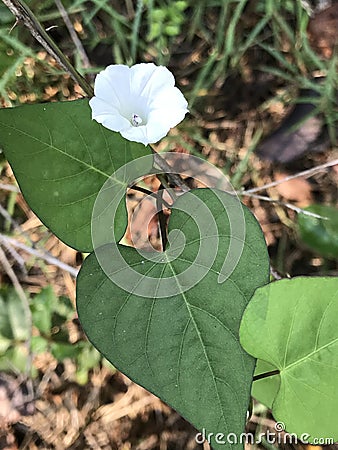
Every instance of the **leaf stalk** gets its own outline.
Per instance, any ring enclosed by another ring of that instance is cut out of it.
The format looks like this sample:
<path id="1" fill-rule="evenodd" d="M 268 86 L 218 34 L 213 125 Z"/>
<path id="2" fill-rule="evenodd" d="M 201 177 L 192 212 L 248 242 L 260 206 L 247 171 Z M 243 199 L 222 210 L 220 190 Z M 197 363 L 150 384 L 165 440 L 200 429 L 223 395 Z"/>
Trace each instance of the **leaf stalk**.
<path id="1" fill-rule="evenodd" d="M 253 381 L 256 381 L 261 379 L 268 378 L 268 377 L 280 374 L 280 372 L 277 368 L 277 370 L 275 370 L 259 374 L 253 377 Z"/>

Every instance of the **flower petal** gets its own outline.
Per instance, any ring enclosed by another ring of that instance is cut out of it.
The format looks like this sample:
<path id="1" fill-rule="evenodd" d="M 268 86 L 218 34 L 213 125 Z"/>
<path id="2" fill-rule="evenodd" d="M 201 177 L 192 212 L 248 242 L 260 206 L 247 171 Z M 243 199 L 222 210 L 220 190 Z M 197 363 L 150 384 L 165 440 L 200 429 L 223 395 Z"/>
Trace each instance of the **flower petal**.
<path id="1" fill-rule="evenodd" d="M 144 144 L 145 146 L 152 142 L 148 140 L 147 126 L 142 126 L 136 127 L 130 126 L 130 128 L 123 130 L 121 130 L 121 135 L 127 139 L 131 141 L 138 142 Z"/>
<path id="2" fill-rule="evenodd" d="M 95 96 L 116 106 L 119 110 L 126 100 L 130 98 L 130 70 L 128 66 L 122 65 L 110 65 L 98 74 L 95 80 L 94 91 Z"/>
<path id="3" fill-rule="evenodd" d="M 152 63 L 142 63 L 134 65 L 130 69 L 131 75 L 130 82 L 132 95 L 136 95 L 140 97 L 144 97 L 148 98 L 157 96 L 162 90 L 175 85 L 175 79 L 171 72 L 165 66 L 157 66 Z"/>
<path id="4" fill-rule="evenodd" d="M 185 98 L 181 92 L 177 87 L 173 87 L 169 88 L 165 87 L 158 95 L 151 98 L 149 105 L 150 109 L 157 108 L 163 108 L 163 109 L 172 107 L 176 108 L 183 108 L 188 112 L 187 108 L 188 104 Z"/>
<path id="5" fill-rule="evenodd" d="M 182 121 L 185 115 L 183 112 L 179 119 L 181 120 L 177 121 L 177 115 L 175 115 L 175 118 L 171 121 L 171 125 L 168 120 L 168 116 L 162 116 L 154 112 L 154 114 L 149 120 L 147 125 L 148 131 L 149 143 L 156 143 L 161 139 L 168 134 L 169 130 L 175 126 L 181 121 Z"/>
<path id="6" fill-rule="evenodd" d="M 96 119 L 97 116 L 108 114 L 119 114 L 118 110 L 113 104 L 101 99 L 102 98 L 94 97 L 89 101 L 89 104 L 92 110 L 92 119 Z"/>
<path id="7" fill-rule="evenodd" d="M 167 135 L 171 127 L 164 121 L 158 120 L 153 120 L 151 124 L 151 126 L 147 125 L 147 134 L 149 141 L 149 143 L 155 143 L 157 142 L 165 136 Z"/>
<path id="8" fill-rule="evenodd" d="M 120 115 L 107 115 L 103 116 L 99 116 L 99 117 L 95 119 L 97 121 L 107 128 L 113 131 L 119 132 L 122 134 L 123 131 L 133 127 L 131 126 L 130 122 Z"/>
<path id="9" fill-rule="evenodd" d="M 175 109 L 171 109 L 159 110 L 154 110 L 149 114 L 148 118 L 147 131 L 147 135 L 149 139 L 149 143 L 155 143 L 168 134 L 169 130 L 174 127 L 183 120 L 187 112 L 187 109 Z"/>
<path id="10" fill-rule="evenodd" d="M 92 109 L 92 118 L 103 125 L 110 130 L 118 132 L 131 126 L 130 122 L 122 116 L 119 112 L 115 107 L 100 99 L 95 97 L 93 97 L 89 102 L 89 104 Z"/>

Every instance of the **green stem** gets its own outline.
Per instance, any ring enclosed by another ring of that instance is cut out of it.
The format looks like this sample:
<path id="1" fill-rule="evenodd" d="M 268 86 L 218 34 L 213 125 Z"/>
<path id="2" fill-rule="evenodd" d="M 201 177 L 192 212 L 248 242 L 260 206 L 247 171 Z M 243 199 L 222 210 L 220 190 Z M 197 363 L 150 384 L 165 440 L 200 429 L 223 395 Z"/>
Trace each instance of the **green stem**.
<path id="1" fill-rule="evenodd" d="M 281 372 L 278 370 L 274 370 L 272 371 L 271 371 L 259 374 L 253 377 L 253 381 L 255 381 L 266 378 L 272 376 L 277 375 Z"/>
<path id="2" fill-rule="evenodd" d="M 16 18 L 17 22 L 23 22 L 24 24 L 29 30 L 32 35 L 57 62 L 73 79 L 83 90 L 87 96 L 91 97 L 95 94 L 91 86 L 77 71 L 48 34 L 30 9 L 22 0 L 2 0 L 5 5 L 9 8 Z"/>

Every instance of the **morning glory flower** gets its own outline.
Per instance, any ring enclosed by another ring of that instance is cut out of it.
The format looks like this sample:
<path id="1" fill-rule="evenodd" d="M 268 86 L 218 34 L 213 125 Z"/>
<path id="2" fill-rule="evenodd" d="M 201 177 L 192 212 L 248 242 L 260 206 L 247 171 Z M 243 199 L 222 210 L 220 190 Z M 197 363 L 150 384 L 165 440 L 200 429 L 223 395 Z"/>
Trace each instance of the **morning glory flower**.
<path id="1" fill-rule="evenodd" d="M 94 96 L 89 103 L 92 110 L 92 118 L 107 128 L 120 134 L 128 140 L 142 143 L 146 145 L 157 142 L 168 133 L 170 129 L 182 121 L 188 111 L 187 102 L 183 95 L 175 85 L 175 79 L 171 72 L 164 66 L 157 66 L 152 63 L 141 63 L 130 67 L 123 65 L 111 65 L 97 75 L 94 86 Z"/>

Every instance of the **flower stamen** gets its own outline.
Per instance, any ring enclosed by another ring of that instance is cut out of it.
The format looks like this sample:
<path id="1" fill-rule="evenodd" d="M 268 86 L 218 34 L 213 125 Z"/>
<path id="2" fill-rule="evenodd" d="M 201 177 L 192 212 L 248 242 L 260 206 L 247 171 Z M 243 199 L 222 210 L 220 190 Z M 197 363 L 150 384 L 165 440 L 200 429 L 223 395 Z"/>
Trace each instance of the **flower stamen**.
<path id="1" fill-rule="evenodd" d="M 137 127 L 143 123 L 141 122 L 143 122 L 141 117 L 137 114 L 133 113 L 132 115 L 131 124 L 135 127 Z"/>

